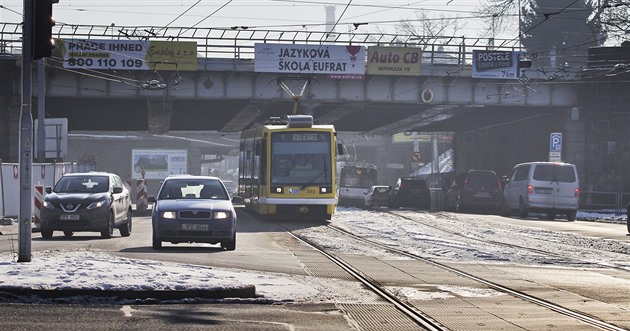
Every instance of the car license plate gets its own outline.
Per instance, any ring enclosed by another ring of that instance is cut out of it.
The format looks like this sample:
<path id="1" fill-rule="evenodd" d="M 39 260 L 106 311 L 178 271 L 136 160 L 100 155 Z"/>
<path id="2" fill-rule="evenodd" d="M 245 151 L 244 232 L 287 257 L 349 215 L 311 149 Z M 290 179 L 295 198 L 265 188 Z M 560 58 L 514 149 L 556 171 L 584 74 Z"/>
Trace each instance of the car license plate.
<path id="1" fill-rule="evenodd" d="M 60 215 L 60 220 L 71 220 L 76 221 L 74 220 L 79 220 L 80 216 L 81 215 L 75 214 L 64 214 Z"/>
<path id="2" fill-rule="evenodd" d="M 480 197 L 490 197 L 490 193 L 488 192 L 477 192 L 475 195 L 475 196 Z"/>
<path id="3" fill-rule="evenodd" d="M 182 230 L 195 231 L 209 231 L 209 225 L 207 224 L 187 224 L 185 223 L 181 225 L 182 229 Z"/>

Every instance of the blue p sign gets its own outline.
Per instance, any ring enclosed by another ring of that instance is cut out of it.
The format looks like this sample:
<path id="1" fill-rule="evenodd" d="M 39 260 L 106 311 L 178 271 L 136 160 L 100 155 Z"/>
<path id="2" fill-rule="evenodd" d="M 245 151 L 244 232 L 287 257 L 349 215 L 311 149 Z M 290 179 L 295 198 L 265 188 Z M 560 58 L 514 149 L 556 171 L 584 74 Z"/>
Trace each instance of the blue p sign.
<path id="1" fill-rule="evenodd" d="M 553 152 L 560 152 L 562 148 L 562 133 L 551 133 L 550 136 L 550 151 Z"/>

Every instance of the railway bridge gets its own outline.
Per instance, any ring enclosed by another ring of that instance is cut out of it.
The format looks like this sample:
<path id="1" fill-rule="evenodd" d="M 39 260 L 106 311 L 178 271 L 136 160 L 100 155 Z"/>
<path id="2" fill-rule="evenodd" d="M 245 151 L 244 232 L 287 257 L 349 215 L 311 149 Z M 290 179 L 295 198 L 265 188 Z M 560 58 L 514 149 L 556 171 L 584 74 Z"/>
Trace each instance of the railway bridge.
<path id="1" fill-rule="evenodd" d="M 192 70 L 140 70 L 68 68 L 63 57 L 57 53 L 45 60 L 43 83 L 35 87 L 34 118 L 40 117 L 36 109 L 43 102 L 45 118 L 68 118 L 68 132 L 144 132 L 158 137 L 180 132 L 230 135 L 260 123 L 272 116 L 281 116 L 293 112 L 313 115 L 318 123 L 334 125 L 341 134 L 352 134 L 353 144 L 360 147 L 379 142 L 366 158 L 383 165 L 404 164 L 404 170 L 396 172 L 395 176 L 409 171 L 409 157 L 418 146 L 417 140 L 410 145 L 392 144 L 392 136 L 408 131 L 437 136 L 447 134 L 455 152 L 455 163 L 458 168 L 491 168 L 504 175 L 516 162 L 548 159 L 549 133 L 561 131 L 564 135 L 563 160 L 578 164 L 585 177 L 603 171 L 604 164 L 587 158 L 603 144 L 601 140 L 588 140 L 602 120 L 612 125 L 609 114 L 621 114 L 613 104 L 605 112 L 591 107 L 602 103 L 592 98 L 585 100 L 585 92 L 619 86 L 612 78 L 603 86 L 599 75 L 596 80 L 584 80 L 583 70 L 540 66 L 536 59 L 517 71 L 518 76 L 511 79 L 483 78 L 474 75 L 472 54 L 477 50 L 520 51 L 515 41 L 457 37 L 427 37 L 377 34 L 271 31 L 231 29 L 128 27 L 69 26 L 61 25 L 54 37 L 62 40 L 154 40 L 196 43 L 196 68 Z M 320 45 L 337 45 L 375 47 L 404 47 L 422 51 L 418 75 L 333 75 L 329 74 L 262 72 L 256 68 L 255 44 Z M 0 63 L 4 78 L 0 85 L 0 137 L 9 143 L 0 147 L 0 157 L 5 160 L 16 159 L 19 133 L 20 27 L 5 23 L 0 34 L 2 49 Z M 221 146 L 206 147 L 224 153 L 235 145 Z M 436 154 L 428 151 L 425 162 L 431 162 Z"/>

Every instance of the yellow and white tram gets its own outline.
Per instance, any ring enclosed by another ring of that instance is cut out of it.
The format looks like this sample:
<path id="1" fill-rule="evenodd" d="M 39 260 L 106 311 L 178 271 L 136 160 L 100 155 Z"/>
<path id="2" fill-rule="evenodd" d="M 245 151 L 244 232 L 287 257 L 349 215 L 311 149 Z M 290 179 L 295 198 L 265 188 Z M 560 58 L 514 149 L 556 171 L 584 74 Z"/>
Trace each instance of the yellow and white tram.
<path id="1" fill-rule="evenodd" d="M 246 208 L 266 217 L 282 219 L 293 218 L 309 220 L 330 220 L 337 206 L 336 183 L 336 160 L 337 152 L 336 133 L 333 125 L 314 125 L 312 115 L 288 115 L 285 119 L 273 118 L 265 125 L 242 132 L 240 143 L 239 170 L 239 184 L 238 195 L 243 197 Z"/>

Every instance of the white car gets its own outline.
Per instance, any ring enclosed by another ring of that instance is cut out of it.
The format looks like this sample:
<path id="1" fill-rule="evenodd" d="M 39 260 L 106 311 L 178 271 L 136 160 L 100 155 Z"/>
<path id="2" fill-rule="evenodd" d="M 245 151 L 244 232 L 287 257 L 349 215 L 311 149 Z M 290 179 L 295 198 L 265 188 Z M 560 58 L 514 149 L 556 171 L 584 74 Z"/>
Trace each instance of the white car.
<path id="1" fill-rule="evenodd" d="M 504 214 L 509 215 L 511 211 L 517 211 L 522 218 L 527 217 L 529 212 L 547 213 L 549 219 L 554 219 L 557 214 L 565 214 L 569 221 L 574 221 L 579 205 L 579 195 L 580 191 L 578 175 L 575 165 L 567 163 L 555 162 L 529 162 L 516 165 L 507 180 L 504 190 Z"/>

